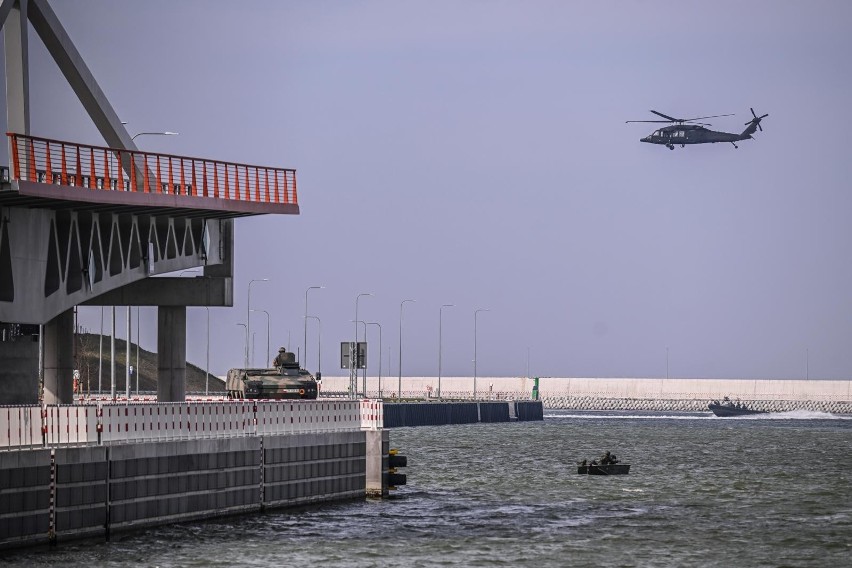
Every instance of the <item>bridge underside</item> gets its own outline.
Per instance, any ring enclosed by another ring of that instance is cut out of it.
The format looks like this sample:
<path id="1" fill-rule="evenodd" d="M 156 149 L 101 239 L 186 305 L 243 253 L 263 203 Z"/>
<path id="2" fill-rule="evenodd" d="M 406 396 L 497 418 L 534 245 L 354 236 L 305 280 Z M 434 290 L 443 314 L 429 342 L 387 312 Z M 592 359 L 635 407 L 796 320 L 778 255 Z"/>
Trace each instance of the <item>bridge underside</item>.
<path id="1" fill-rule="evenodd" d="M 185 399 L 186 306 L 233 306 L 233 218 L 270 212 L 299 212 L 296 204 L 227 203 L 220 199 L 93 190 L 63 191 L 67 188 L 15 181 L 0 190 L 0 324 L 29 324 L 42 326 L 40 339 L 30 335 L 6 337 L 0 346 L 0 404 L 37 403 L 39 395 L 37 340 L 41 340 L 43 402 L 51 403 L 73 403 L 74 346 L 73 311 L 74 306 L 158 306 L 158 400 L 179 402 Z M 203 268 L 203 277 L 179 278 L 159 275 L 194 268 Z"/>

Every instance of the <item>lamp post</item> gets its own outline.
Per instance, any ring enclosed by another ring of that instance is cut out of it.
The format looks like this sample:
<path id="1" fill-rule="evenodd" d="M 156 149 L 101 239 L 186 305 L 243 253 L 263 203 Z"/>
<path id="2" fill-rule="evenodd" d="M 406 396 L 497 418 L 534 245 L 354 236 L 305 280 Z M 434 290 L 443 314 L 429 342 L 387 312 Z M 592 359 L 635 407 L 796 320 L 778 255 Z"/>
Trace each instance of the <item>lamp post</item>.
<path id="1" fill-rule="evenodd" d="M 414 303 L 417 301 L 413 299 L 404 299 L 400 304 L 399 334 L 399 350 L 398 369 L 399 373 L 398 380 L 398 400 L 401 400 L 401 387 L 402 365 L 402 334 L 403 312 L 403 307 L 405 303 L 410 302 Z"/>
<path id="2" fill-rule="evenodd" d="M 251 292 L 251 285 L 255 282 L 265 282 L 269 280 L 265 278 L 263 279 L 251 279 L 248 285 L 247 302 L 247 315 L 245 345 L 245 368 L 248 368 L 249 364 L 249 336 L 250 332 Z"/>
<path id="3" fill-rule="evenodd" d="M 304 343 L 302 356 L 305 362 L 305 367 L 307 364 L 307 330 L 308 308 L 308 292 L 313 289 L 323 289 L 325 286 L 311 286 L 306 289 L 305 294 L 305 301 L 304 334 Z"/>
<path id="4" fill-rule="evenodd" d="M 475 310 L 475 316 L 474 351 L 474 361 L 473 359 L 474 367 L 473 390 L 473 399 L 476 400 L 476 392 L 477 370 L 477 316 L 479 312 L 490 311 L 490 309 L 484 309 L 480 308 Z"/>
<path id="5" fill-rule="evenodd" d="M 247 328 L 246 324 L 240 323 L 236 323 L 236 325 L 241 326 L 243 326 L 246 331 L 246 341 L 247 339 Z M 246 357 L 244 369 L 245 368 L 248 369 L 248 362 Z"/>
<path id="6" fill-rule="evenodd" d="M 210 347 L 210 314 L 209 307 L 205 306 L 207 314 L 207 328 L 206 337 L 207 341 L 206 352 L 205 383 L 205 396 L 209 396 L 209 369 Z M 138 353 L 138 343 L 137 345 L 137 355 Z"/>
<path id="7" fill-rule="evenodd" d="M 101 305 L 100 326 L 99 353 L 98 372 L 98 392 L 100 396 L 102 389 L 102 370 L 103 348 L 103 329 L 104 307 Z M 40 329 L 39 343 L 40 341 L 40 355 L 41 353 L 41 345 L 42 335 Z"/>
<path id="8" fill-rule="evenodd" d="M 141 343 L 140 334 L 140 306 L 137 306 L 137 315 L 136 322 L 137 320 L 136 351 L 136 393 L 138 397 L 139 391 L 139 378 L 141 371 L 139 364 L 139 359 L 140 341 Z"/>
<path id="9" fill-rule="evenodd" d="M 163 132 L 142 132 L 135 134 L 130 138 L 134 141 L 136 137 L 144 135 L 151 135 L 174 136 L 180 134 L 176 132 L 165 131 Z"/>
<path id="10" fill-rule="evenodd" d="M 437 394 L 439 401 L 441 398 L 441 389 L 442 367 L 442 314 L 443 308 L 448 307 L 453 307 L 453 304 L 446 304 L 441 306 L 439 310 L 439 350 L 438 373 L 438 390 Z"/>
<path id="11" fill-rule="evenodd" d="M 112 306 L 111 340 L 110 348 L 111 352 L 111 365 L 110 369 L 111 387 L 111 398 L 114 402 L 116 398 L 116 380 L 115 375 L 116 371 L 115 350 L 116 316 L 115 306 Z"/>
<path id="12" fill-rule="evenodd" d="M 270 361 L 270 347 L 269 332 L 270 316 L 268 310 L 262 310 L 252 309 L 251 312 L 262 312 L 266 314 L 267 328 L 267 344 L 266 361 Z M 263 364 L 266 365 L 266 363 Z"/>
<path id="13" fill-rule="evenodd" d="M 364 398 L 366 398 L 366 363 L 365 365 L 362 386 L 362 390 Z M 356 320 L 355 322 L 357 328 L 357 324 L 360 323 L 364 324 L 365 334 L 365 344 L 367 341 L 367 323 L 362 320 Z M 357 343 L 356 348 L 357 350 Z M 357 379 L 356 382 L 357 384 Z"/>
<path id="14" fill-rule="evenodd" d="M 316 319 L 318 323 L 318 358 L 317 375 L 321 380 L 321 321 L 319 317 L 315 316 L 306 316 L 306 319 Z"/>
<path id="15" fill-rule="evenodd" d="M 361 293 L 356 296 L 355 309 L 355 342 L 353 350 L 350 357 L 350 397 L 353 397 L 357 392 L 357 379 L 358 357 L 358 327 L 357 322 L 359 321 L 358 316 L 358 305 L 360 297 L 365 296 L 373 296 L 373 293 Z M 365 375 L 365 382 L 366 380 L 366 373 Z"/>
<path id="16" fill-rule="evenodd" d="M 378 326 L 379 330 L 379 355 L 378 384 L 379 398 L 382 398 L 382 363 L 381 359 L 382 347 L 382 329 L 380 324 L 376 322 L 366 322 L 367 325 L 374 325 Z"/>
<path id="17" fill-rule="evenodd" d="M 126 400 L 130 401 L 131 387 L 130 359 L 131 349 L 130 345 L 131 339 L 131 333 L 132 329 L 131 324 L 131 306 L 126 306 L 126 338 L 125 361 Z"/>

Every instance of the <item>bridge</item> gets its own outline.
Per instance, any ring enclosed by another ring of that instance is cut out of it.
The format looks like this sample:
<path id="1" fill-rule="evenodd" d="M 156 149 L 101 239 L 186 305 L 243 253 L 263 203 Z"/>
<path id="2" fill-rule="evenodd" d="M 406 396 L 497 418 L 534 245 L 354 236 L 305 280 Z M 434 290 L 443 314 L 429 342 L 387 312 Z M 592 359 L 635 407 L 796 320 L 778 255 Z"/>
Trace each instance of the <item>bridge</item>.
<path id="1" fill-rule="evenodd" d="M 0 9 L 6 69 L 9 165 L 0 170 L 0 404 L 32 404 L 40 399 L 37 377 L 41 368 L 44 404 L 73 403 L 74 310 L 76 306 L 156 306 L 158 310 L 158 401 L 172 402 L 185 400 L 186 314 L 187 306 L 233 306 L 233 220 L 238 217 L 267 214 L 299 214 L 295 169 L 139 151 L 46 0 L 3 0 Z M 106 142 L 102 147 L 35 136 L 30 130 L 27 33 L 31 24 Z M 203 268 L 203 277 L 183 279 L 161 275 L 197 267 Z"/>

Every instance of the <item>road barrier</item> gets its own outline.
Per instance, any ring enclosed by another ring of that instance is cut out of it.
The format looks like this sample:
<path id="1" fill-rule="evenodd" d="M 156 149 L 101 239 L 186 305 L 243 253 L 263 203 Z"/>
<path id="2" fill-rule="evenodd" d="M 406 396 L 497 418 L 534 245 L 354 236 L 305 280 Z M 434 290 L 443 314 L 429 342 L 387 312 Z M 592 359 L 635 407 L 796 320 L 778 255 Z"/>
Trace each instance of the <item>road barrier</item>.
<path id="1" fill-rule="evenodd" d="M 105 403 L 70 405 L 0 406 L 0 450 L 9 450 L 76 445 L 101 445 L 172 440 L 186 440 L 279 434 L 298 434 L 337 431 L 375 430 L 383 428 L 383 402 L 376 400 L 328 401 L 275 400 L 163 403 Z"/>

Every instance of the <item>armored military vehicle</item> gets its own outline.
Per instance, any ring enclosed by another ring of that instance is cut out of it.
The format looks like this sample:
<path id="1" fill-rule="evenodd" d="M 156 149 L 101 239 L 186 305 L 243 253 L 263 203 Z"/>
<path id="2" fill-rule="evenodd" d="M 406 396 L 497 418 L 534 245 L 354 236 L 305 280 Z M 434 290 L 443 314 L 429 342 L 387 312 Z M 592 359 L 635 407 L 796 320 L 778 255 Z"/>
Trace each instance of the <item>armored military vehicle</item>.
<path id="1" fill-rule="evenodd" d="M 226 387 L 228 398 L 235 399 L 316 399 L 318 395 L 318 383 L 307 370 L 300 368 L 299 364 L 295 359 L 295 354 L 282 347 L 273 362 L 273 368 L 237 369 L 229 369 L 226 380 Z"/>

